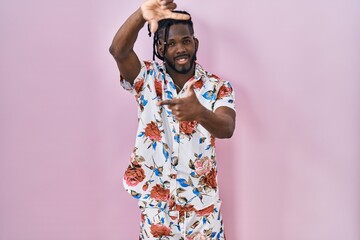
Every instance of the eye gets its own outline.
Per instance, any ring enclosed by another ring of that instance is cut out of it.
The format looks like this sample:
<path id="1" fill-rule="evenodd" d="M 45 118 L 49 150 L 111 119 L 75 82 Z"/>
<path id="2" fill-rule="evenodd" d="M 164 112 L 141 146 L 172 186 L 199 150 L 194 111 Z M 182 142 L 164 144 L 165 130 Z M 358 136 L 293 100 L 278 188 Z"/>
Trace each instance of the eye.
<path id="1" fill-rule="evenodd" d="M 184 41 L 183 39 L 183 44 L 187 45 L 191 43 L 190 39 L 185 39 Z"/>
<path id="2" fill-rule="evenodd" d="M 175 46 L 175 42 L 170 42 L 166 44 L 168 45 L 166 46 L 170 47 L 174 47 Z"/>

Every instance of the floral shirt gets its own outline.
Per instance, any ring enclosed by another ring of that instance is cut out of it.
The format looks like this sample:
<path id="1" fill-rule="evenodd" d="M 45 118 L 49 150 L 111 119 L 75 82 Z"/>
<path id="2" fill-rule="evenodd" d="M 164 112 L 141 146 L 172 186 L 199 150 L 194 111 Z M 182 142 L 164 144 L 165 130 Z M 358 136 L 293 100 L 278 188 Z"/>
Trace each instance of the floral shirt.
<path id="1" fill-rule="evenodd" d="M 178 98 L 183 97 L 189 81 L 184 86 L 178 94 L 172 78 L 166 73 L 164 65 L 156 62 L 141 62 L 141 71 L 132 85 L 121 77 L 121 85 L 135 95 L 138 105 L 138 127 L 136 141 L 129 165 L 125 172 L 123 182 L 126 190 L 135 198 L 148 207 L 155 207 L 182 210 L 201 210 L 219 201 L 219 195 L 217 181 L 217 174 L 215 154 L 215 138 L 202 126 L 195 121 L 189 122 L 176 120 L 167 106 L 159 106 L 155 104 L 160 100 Z M 195 80 L 194 90 L 199 102 L 209 110 L 214 111 L 219 107 L 224 106 L 234 109 L 234 92 L 229 82 L 222 80 L 218 77 L 203 70 L 196 62 L 195 73 L 191 80 Z"/>

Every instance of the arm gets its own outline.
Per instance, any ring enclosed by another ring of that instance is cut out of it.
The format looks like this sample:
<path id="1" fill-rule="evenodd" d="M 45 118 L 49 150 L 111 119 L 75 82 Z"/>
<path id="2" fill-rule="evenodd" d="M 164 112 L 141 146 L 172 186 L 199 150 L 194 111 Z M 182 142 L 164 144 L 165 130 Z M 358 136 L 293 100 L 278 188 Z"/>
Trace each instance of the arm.
<path id="1" fill-rule="evenodd" d="M 236 114 L 234 110 L 228 107 L 219 107 L 213 112 L 204 107 L 198 100 L 195 93 L 193 89 L 193 85 L 195 82 L 194 80 L 189 86 L 187 90 L 186 97 L 168 100 L 159 101 L 158 105 L 167 105 L 171 109 L 172 113 L 178 121 L 196 121 L 202 125 L 212 135 L 217 138 L 229 138 L 232 136 L 235 129 L 235 120 Z"/>
<path id="2" fill-rule="evenodd" d="M 141 9 L 140 8 L 130 16 L 120 28 L 117 32 L 114 38 L 109 50 L 116 62 L 119 70 L 123 77 L 132 84 L 140 71 L 141 66 L 140 61 L 133 49 L 135 43 L 139 32 L 146 22 L 142 15 Z"/>
<path id="3" fill-rule="evenodd" d="M 215 112 L 213 112 L 203 107 L 203 108 L 202 112 L 198 114 L 198 116 L 197 121 L 215 137 L 218 138 L 231 138 L 235 129 L 235 120 L 236 114 L 234 110 L 228 107 L 220 107 L 215 110 Z"/>
<path id="4" fill-rule="evenodd" d="M 140 61 L 133 49 L 135 43 L 139 32 L 147 21 L 150 23 L 152 33 L 156 31 L 158 25 L 158 21 L 165 18 L 184 19 L 188 19 L 189 16 L 181 14 L 172 13 L 171 11 L 176 8 L 176 4 L 171 0 L 146 0 L 139 9 L 134 12 L 125 22 L 116 33 L 109 50 L 113 56 L 122 75 L 126 80 L 132 84 L 140 71 L 141 66 Z"/>

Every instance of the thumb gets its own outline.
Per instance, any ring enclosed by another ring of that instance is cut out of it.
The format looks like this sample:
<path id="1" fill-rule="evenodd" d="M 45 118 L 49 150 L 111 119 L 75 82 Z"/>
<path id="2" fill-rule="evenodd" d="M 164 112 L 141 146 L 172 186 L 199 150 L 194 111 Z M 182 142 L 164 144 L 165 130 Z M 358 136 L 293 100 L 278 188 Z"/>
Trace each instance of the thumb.
<path id="1" fill-rule="evenodd" d="M 150 30 L 152 33 L 156 32 L 156 31 L 158 27 L 158 21 L 154 19 L 149 21 L 150 26 Z"/>
<path id="2" fill-rule="evenodd" d="M 194 89 L 194 85 L 196 82 L 196 80 L 194 79 L 192 80 L 190 80 L 192 81 L 188 83 L 190 84 L 188 84 L 186 92 L 188 96 L 194 94 L 195 94 Z"/>

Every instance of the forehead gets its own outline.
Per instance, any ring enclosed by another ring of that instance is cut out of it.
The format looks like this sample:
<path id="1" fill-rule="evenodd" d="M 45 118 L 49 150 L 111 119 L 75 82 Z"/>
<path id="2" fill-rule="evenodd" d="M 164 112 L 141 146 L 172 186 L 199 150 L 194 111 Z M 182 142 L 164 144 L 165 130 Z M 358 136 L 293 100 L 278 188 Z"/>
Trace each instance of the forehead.
<path id="1" fill-rule="evenodd" d="M 190 27 L 189 25 L 180 23 L 181 24 L 174 24 L 170 26 L 168 33 L 168 39 L 172 39 L 181 38 L 188 36 L 192 36 L 192 31 L 191 33 Z"/>

